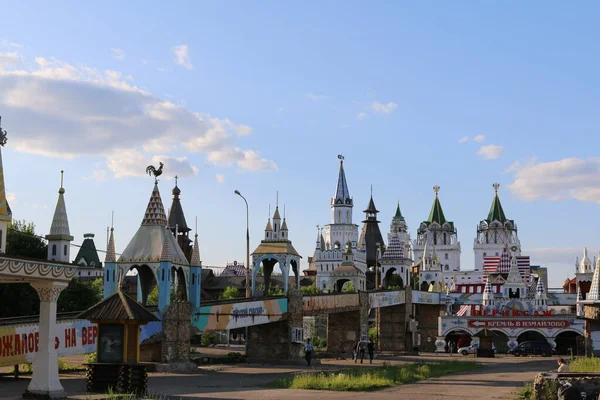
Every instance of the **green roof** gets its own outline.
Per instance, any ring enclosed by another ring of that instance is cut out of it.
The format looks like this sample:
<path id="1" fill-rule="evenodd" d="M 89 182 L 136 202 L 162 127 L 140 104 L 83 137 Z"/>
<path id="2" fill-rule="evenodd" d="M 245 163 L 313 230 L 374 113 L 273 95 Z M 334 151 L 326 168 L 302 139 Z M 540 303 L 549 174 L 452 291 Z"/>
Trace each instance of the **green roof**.
<path id="1" fill-rule="evenodd" d="M 427 222 L 432 223 L 432 222 L 436 222 L 441 225 L 443 225 L 446 221 L 442 208 L 441 204 L 437 195 L 436 193 L 435 199 L 430 212 Z"/>
<path id="2" fill-rule="evenodd" d="M 397 207 L 396 212 L 393 218 L 396 220 L 405 221 L 405 220 L 402 214 L 401 213 L 399 205 L 399 201 Z"/>
<path id="3" fill-rule="evenodd" d="M 496 192 L 487 218 L 487 221 L 491 222 L 497 220 L 495 221 L 505 222 L 507 219 L 503 210 L 499 197 Z"/>

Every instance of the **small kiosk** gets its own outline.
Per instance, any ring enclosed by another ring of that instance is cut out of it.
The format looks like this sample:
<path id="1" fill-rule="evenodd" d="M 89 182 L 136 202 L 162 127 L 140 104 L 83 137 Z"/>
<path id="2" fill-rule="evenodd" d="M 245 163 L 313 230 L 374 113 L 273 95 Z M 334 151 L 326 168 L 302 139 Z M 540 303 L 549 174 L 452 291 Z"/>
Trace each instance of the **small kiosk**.
<path id="1" fill-rule="evenodd" d="M 98 324 L 97 358 L 96 362 L 85 364 L 87 368 L 87 382 L 86 386 L 88 392 L 106 392 L 109 388 L 118 393 L 145 393 L 147 386 L 147 373 L 145 365 L 139 363 L 140 326 L 160 319 L 135 300 L 123 292 L 119 288 L 117 292 L 80 314 L 77 318 L 86 319 Z"/>

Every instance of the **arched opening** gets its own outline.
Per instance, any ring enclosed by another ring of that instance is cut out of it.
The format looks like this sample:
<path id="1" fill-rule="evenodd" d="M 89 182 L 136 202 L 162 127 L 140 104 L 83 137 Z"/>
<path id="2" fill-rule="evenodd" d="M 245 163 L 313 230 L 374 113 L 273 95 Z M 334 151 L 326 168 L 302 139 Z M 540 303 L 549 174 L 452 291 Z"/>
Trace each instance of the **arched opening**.
<path id="1" fill-rule="evenodd" d="M 517 337 L 517 341 L 519 344 L 523 342 L 538 341 L 547 341 L 545 336 L 543 335 L 539 332 L 535 331 L 526 331 L 522 333 Z"/>
<path id="2" fill-rule="evenodd" d="M 128 271 L 136 271 L 138 279 L 136 280 L 140 286 L 136 291 L 142 295 L 138 299 L 144 306 L 151 306 L 158 305 L 159 292 L 155 276 L 151 268 L 147 265 L 134 265 Z M 123 282 L 126 276 L 125 274 L 122 278 Z"/>
<path id="3" fill-rule="evenodd" d="M 57 254 L 57 248 L 56 244 L 53 244 L 52 247 L 52 256 L 56 256 Z"/>
<path id="4" fill-rule="evenodd" d="M 334 244 L 334 249 L 338 250 L 339 249 L 341 248 L 341 245 L 339 241 L 336 241 Z"/>
<path id="5" fill-rule="evenodd" d="M 429 283 L 425 281 L 423 281 L 420 286 L 420 290 L 423 291 L 428 291 L 429 287 Z"/>
<path id="6" fill-rule="evenodd" d="M 282 295 L 286 292 L 283 287 L 283 274 L 286 274 L 284 264 L 277 258 L 271 258 L 267 257 L 259 261 L 259 266 L 256 271 L 253 271 L 253 284 L 255 288 L 255 295 L 270 296 L 277 296 Z M 282 284 L 279 288 L 272 284 L 272 277 L 281 277 Z M 279 264 L 280 272 L 275 272 L 275 264 Z"/>
<path id="7" fill-rule="evenodd" d="M 489 334 L 492 338 L 492 342 L 496 350 L 496 354 L 501 353 L 503 354 L 507 352 L 509 348 L 508 345 L 509 340 L 507 335 L 503 332 L 498 330 L 488 330 Z"/>
<path id="8" fill-rule="evenodd" d="M 404 283 L 402 277 L 398 274 L 396 268 L 391 268 L 387 271 L 386 271 L 383 283 L 383 287 L 387 289 L 404 289 Z"/>
<path id="9" fill-rule="evenodd" d="M 171 300 L 180 300 L 187 301 L 187 290 L 186 279 L 185 274 L 182 267 L 177 268 L 173 266 L 171 270 Z"/>
<path id="10" fill-rule="evenodd" d="M 292 269 L 293 274 L 295 278 L 296 289 L 300 287 L 299 280 L 299 270 L 297 261 L 293 259 L 293 260 L 290 261 L 290 265 Z"/>
<path id="11" fill-rule="evenodd" d="M 348 281 L 349 283 L 350 281 L 350 279 L 342 278 L 343 279 L 339 279 L 335 282 L 334 287 L 336 292 L 343 292 L 344 287 Z"/>
<path id="12" fill-rule="evenodd" d="M 452 342 L 455 353 L 460 347 L 465 347 L 470 345 L 472 340 L 471 335 L 469 332 L 462 330 L 453 330 L 446 334 L 445 340 L 448 347 L 448 352 Z"/>
<path id="13" fill-rule="evenodd" d="M 577 332 L 573 331 L 564 331 L 557 335 L 555 339 L 557 353 L 561 355 L 585 355 L 584 339 L 583 335 Z"/>

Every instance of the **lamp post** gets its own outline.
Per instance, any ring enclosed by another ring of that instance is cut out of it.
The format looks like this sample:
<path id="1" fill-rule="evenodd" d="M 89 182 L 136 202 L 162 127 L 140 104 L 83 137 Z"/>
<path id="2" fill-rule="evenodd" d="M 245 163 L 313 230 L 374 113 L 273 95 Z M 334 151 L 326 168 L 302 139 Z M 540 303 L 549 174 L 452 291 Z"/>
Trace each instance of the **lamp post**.
<path id="1" fill-rule="evenodd" d="M 247 224 L 246 247 L 246 296 L 247 298 L 251 297 L 250 290 L 250 275 L 249 271 L 250 267 L 250 263 L 249 258 L 250 258 L 249 247 L 249 212 L 248 203 L 246 199 L 239 191 L 240 190 L 235 190 L 234 193 L 239 196 L 244 200 L 246 206 Z"/>

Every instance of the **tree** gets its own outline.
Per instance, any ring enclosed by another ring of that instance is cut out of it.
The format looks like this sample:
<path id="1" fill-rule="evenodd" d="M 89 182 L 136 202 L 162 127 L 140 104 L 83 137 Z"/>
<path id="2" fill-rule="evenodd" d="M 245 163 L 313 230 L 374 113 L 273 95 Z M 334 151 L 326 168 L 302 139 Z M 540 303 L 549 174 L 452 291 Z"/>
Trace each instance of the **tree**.
<path id="1" fill-rule="evenodd" d="M 158 286 L 154 286 L 153 290 L 148 294 L 147 301 L 147 306 L 157 306 L 159 301 L 159 297 Z M 170 295 L 170 301 L 171 303 L 176 301 L 177 299 L 177 294 L 175 290 L 171 288 Z"/>
<path id="2" fill-rule="evenodd" d="M 6 255 L 14 257 L 45 259 L 47 255 L 47 245 L 44 240 L 35 234 L 35 224 L 20 220 L 15 220 L 8 226 Z M 0 301 L 0 318 L 35 315 L 39 314 L 39 298 L 36 291 L 27 283 L 11 283 L 9 284 L 0 284 L 0 298 L 7 301 Z"/>
<path id="3" fill-rule="evenodd" d="M 57 312 L 65 312 L 82 311 L 87 309 L 102 300 L 102 288 L 103 282 L 100 278 L 93 281 L 82 281 L 75 278 L 69 284 L 61 293 L 57 301 Z"/>
<path id="4" fill-rule="evenodd" d="M 238 288 L 231 286 L 227 286 L 225 290 L 223 292 L 219 297 L 219 299 L 225 300 L 238 298 L 239 296 L 239 292 Z"/>
<path id="5" fill-rule="evenodd" d="M 317 288 L 315 283 L 311 284 L 313 285 L 308 286 L 304 286 L 300 288 L 301 293 L 304 295 L 315 295 L 320 294 L 323 292 Z"/>
<path id="6" fill-rule="evenodd" d="M 349 281 L 345 283 L 342 290 L 343 293 L 355 293 L 356 291 L 356 289 L 352 282 Z"/>
<path id="7" fill-rule="evenodd" d="M 394 273 L 389 276 L 387 283 L 387 289 L 403 289 L 404 285 L 402 277 L 399 275 Z"/>

